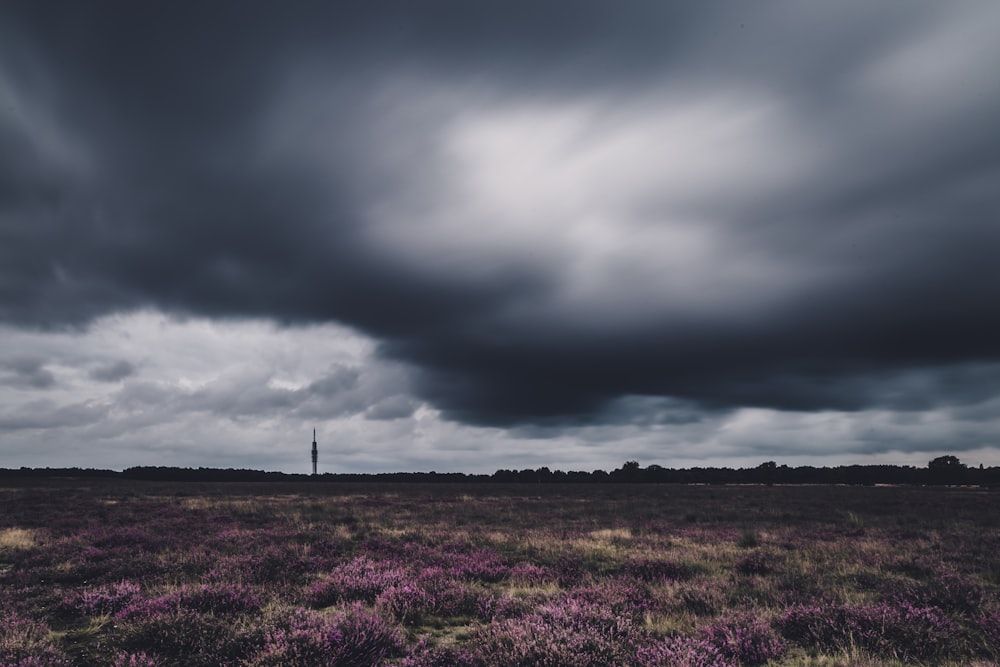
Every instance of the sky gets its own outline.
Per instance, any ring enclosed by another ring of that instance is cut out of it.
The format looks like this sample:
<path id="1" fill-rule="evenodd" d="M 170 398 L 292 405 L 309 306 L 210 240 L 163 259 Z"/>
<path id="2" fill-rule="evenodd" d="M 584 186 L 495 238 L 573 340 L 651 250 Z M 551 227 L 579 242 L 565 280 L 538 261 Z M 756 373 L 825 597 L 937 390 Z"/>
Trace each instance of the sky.
<path id="1" fill-rule="evenodd" d="M 697 2 L 463 2 L 149 2 L 53 3 L 16 0 L 0 4 L 0 466 L 124 468 L 139 465 L 309 471 L 312 430 L 317 429 L 321 472 L 564 470 L 615 469 L 628 460 L 667 467 L 874 464 L 924 465 L 936 455 L 953 454 L 969 465 L 1000 463 L 1000 3 L 979 0 Z"/>

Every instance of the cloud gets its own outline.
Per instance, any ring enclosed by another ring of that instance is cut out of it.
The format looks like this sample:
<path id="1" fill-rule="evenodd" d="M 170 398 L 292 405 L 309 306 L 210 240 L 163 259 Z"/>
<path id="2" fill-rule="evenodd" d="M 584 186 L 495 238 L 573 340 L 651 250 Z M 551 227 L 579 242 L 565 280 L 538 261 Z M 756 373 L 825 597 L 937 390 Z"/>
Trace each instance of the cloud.
<path id="1" fill-rule="evenodd" d="M 763 408 L 707 409 L 695 402 L 657 396 L 623 396 L 570 425 L 560 417 L 505 429 L 457 423 L 421 399 L 411 384 L 421 371 L 377 357 L 375 341 L 337 325 L 280 327 L 262 320 L 217 321 L 205 318 L 176 318 L 145 311 L 101 318 L 84 331 L 26 332 L 8 328 L 0 330 L 4 339 L 33 355 L 51 360 L 60 381 L 45 389 L 0 385 L 0 454 L 4 466 L 35 465 L 121 468 L 136 465 L 244 467 L 308 472 L 312 428 L 317 428 L 322 471 L 451 470 L 488 473 L 501 468 L 613 469 L 627 459 L 669 466 L 714 465 L 756 465 L 762 460 L 816 464 L 887 462 L 921 465 L 938 453 L 959 453 L 964 460 L 996 462 L 997 400 L 986 391 L 941 406 L 936 397 L 969 384 L 994 382 L 996 369 L 966 368 L 949 380 L 949 387 L 934 387 L 937 376 L 907 375 L 899 378 L 901 397 L 919 394 L 915 387 L 924 386 L 932 406 L 795 413 Z M 105 356 L 111 347 L 128 358 L 141 359 L 141 372 L 112 383 L 93 377 L 93 369 L 112 364 Z"/>
<path id="2" fill-rule="evenodd" d="M 84 330 L 33 332 L 7 328 L 0 329 L 4 340 L 31 354 L 2 364 L 29 379 L 38 375 L 45 358 L 58 369 L 59 382 L 31 388 L 24 379 L 0 384 L 0 428 L 5 434 L 0 452 L 6 461 L 21 456 L 42 456 L 28 444 L 45 433 L 47 465 L 101 465 L 117 467 L 145 464 L 185 465 L 196 459 L 227 467 L 254 465 L 294 469 L 295 452 L 283 453 L 283 444 L 317 426 L 323 434 L 354 430 L 358 457 L 363 461 L 368 454 L 364 444 L 385 436 L 406 437 L 400 426 L 380 427 L 378 423 L 405 422 L 421 403 L 409 393 L 406 368 L 374 358 L 374 342 L 337 324 L 285 328 L 263 320 L 214 321 L 206 318 L 176 318 L 148 311 L 99 318 Z M 135 364 L 107 359 L 108 350 L 141 361 Z M 340 443 L 341 457 L 348 443 Z"/>
<path id="3" fill-rule="evenodd" d="M 91 425 L 98 422 L 107 415 L 107 407 L 95 402 L 84 402 L 62 405 L 49 400 L 39 400 L 19 405 L 16 411 L 5 411 L 5 414 L 0 414 L 0 432 L 26 431 L 73 428 Z"/>
<path id="4" fill-rule="evenodd" d="M 403 394 L 396 394 L 383 399 L 375 403 L 367 408 L 364 413 L 366 418 L 372 420 L 384 421 L 401 419 L 411 417 L 419 406 L 419 402 L 414 399 L 414 397 Z"/>
<path id="5" fill-rule="evenodd" d="M 101 365 L 91 370 L 89 375 L 92 379 L 104 382 L 117 382 L 122 380 L 135 374 L 136 370 L 133 364 L 124 359 L 118 361 Z"/>
<path id="6" fill-rule="evenodd" d="M 955 424 L 994 401 L 1000 350 L 1000 274 L 996 273 L 1000 84 L 994 75 L 1000 10 L 978 3 L 911 2 L 905 9 L 854 1 L 823 7 L 776 1 L 740 8 L 709 2 L 686 8 L 644 1 L 612 12 L 605 3 L 508 5 L 435 2 L 418 8 L 297 3 L 293 6 L 194 5 L 73 7 L 59 22 L 31 2 L 7 5 L 0 35 L 0 147 L 0 272 L 0 320 L 16 331 L 117 332 L 107 355 L 41 349 L 35 368 L 5 371 L 2 381 L 86 401 L 119 390 L 121 424 L 152 424 L 158 401 L 191 420 L 344 419 L 352 429 L 413 429 L 459 444 L 438 420 L 564 442 L 600 431 L 672 425 L 714 452 L 710 424 L 733 423 L 756 439 L 718 439 L 728 451 L 759 451 L 768 431 L 817 414 L 866 424 L 868 414 L 946 414 L 956 444 L 980 441 Z M 238 323 L 241 349 L 285 326 L 289 340 L 301 341 L 304 331 L 346 330 L 305 369 L 298 352 L 284 350 L 260 364 L 233 359 L 226 323 Z M 860 438 L 846 449 L 868 453 L 895 446 L 896 430 L 881 428 L 881 446 Z M 133 312 L 165 313 L 190 325 L 163 325 Z M 349 338 L 366 350 L 353 358 L 338 347 Z M 743 415 L 770 415 L 759 429 Z M 129 322 L 131 341 L 110 321 Z"/>
<path id="7" fill-rule="evenodd" d="M 22 357 L 0 362 L 0 383 L 10 386 L 33 389 L 45 389 L 53 386 L 56 382 L 54 374 L 44 367 L 44 361 L 36 358 Z"/>

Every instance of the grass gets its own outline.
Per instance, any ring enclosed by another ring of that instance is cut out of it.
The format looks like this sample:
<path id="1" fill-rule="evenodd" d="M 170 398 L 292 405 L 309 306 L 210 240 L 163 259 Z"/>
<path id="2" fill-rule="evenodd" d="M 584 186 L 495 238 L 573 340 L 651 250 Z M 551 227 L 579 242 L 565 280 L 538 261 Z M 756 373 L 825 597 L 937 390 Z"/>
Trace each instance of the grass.
<path id="1" fill-rule="evenodd" d="M 14 527 L 0 530 L 0 553 L 29 549 L 34 547 L 36 543 L 34 530 Z"/>
<path id="2" fill-rule="evenodd" d="M 73 483 L 39 481 L 0 492 L 0 615 L 14 620 L 0 628 L 0 665 L 16 664 L 29 654 L 37 665 L 308 665 L 336 659 L 360 665 L 570 665 L 800 665 L 987 664 L 1000 658 L 1000 513 L 997 495 L 973 490 L 896 487 L 772 487 L 505 485 L 249 484 Z"/>

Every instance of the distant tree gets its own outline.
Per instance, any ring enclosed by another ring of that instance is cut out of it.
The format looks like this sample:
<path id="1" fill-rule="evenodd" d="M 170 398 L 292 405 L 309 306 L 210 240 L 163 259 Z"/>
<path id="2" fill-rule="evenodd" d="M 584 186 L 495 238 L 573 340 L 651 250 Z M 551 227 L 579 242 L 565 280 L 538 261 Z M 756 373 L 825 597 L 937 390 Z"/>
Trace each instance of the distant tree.
<path id="1" fill-rule="evenodd" d="M 778 465 L 773 461 L 767 461 L 760 464 L 756 469 L 757 483 L 763 482 L 769 486 L 775 482 Z"/>
<path id="2" fill-rule="evenodd" d="M 967 467 L 956 457 L 952 455 L 944 455 L 931 460 L 928 464 L 928 469 L 929 479 L 932 484 L 959 484 L 965 481 L 967 471 Z"/>
<path id="3" fill-rule="evenodd" d="M 966 466 L 955 456 L 951 455 L 944 455 L 931 460 L 928 464 L 928 468 L 934 470 L 950 470 L 965 469 Z"/>
<path id="4" fill-rule="evenodd" d="M 537 482 L 538 480 L 536 472 L 534 469 L 526 468 L 521 470 L 517 474 L 517 481 L 520 483 L 526 483 Z"/>
<path id="5" fill-rule="evenodd" d="M 623 482 L 633 482 L 639 480 L 641 468 L 639 462 L 632 460 L 625 462 L 621 468 L 613 471 L 609 474 L 614 481 Z"/>
<path id="6" fill-rule="evenodd" d="M 643 474 L 644 481 L 651 482 L 660 483 L 668 481 L 668 477 L 669 471 L 657 464 L 652 464 L 647 466 Z"/>

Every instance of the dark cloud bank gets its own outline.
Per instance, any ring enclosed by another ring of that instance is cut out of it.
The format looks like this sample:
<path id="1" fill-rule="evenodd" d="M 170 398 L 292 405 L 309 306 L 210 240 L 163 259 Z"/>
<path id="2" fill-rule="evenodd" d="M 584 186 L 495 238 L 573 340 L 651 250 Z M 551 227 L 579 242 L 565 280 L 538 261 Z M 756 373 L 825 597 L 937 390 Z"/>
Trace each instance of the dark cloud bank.
<path id="1" fill-rule="evenodd" d="M 269 317 L 288 324 L 337 320 L 380 340 L 380 353 L 413 364 L 417 392 L 453 420 L 492 425 L 581 423 L 612 418 L 614 399 L 632 395 L 669 396 L 712 411 L 750 405 L 788 410 L 924 409 L 978 403 L 996 396 L 1000 371 L 1000 79 L 996 75 L 1000 13 L 987 3 L 630 3 L 626 8 L 603 3 L 70 3 L 14 2 L 0 12 L 0 313 L 8 325 L 46 328 L 77 327 L 109 312 L 144 307 L 215 317 Z M 502 157 L 495 182 L 534 193 L 517 175 L 543 158 L 521 155 L 504 133 L 537 126 L 541 143 L 549 140 L 545 122 L 572 135 L 543 156 L 571 175 L 582 169 L 581 191 L 552 189 L 493 208 L 484 204 L 462 146 L 486 146 Z M 1 372 L 38 387 L 52 381 L 40 364 L 28 359 Z M 601 229 L 617 229 L 622 245 L 575 229 L 588 205 Z M 113 383 L 135 371 L 126 362 L 93 369 L 92 378 Z M 646 126 L 653 140 L 637 152 L 628 141 Z M 590 263 L 575 270 L 578 247 Z"/>

